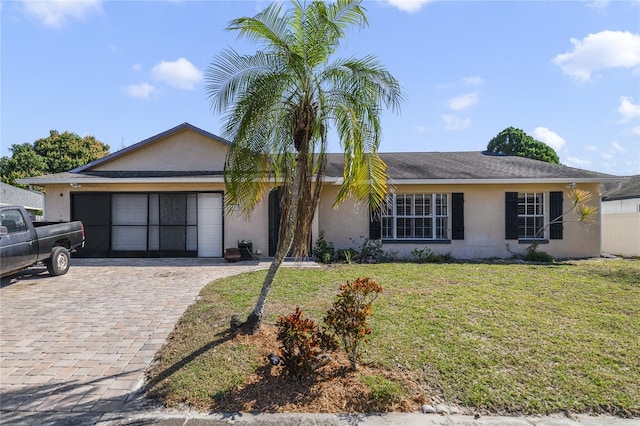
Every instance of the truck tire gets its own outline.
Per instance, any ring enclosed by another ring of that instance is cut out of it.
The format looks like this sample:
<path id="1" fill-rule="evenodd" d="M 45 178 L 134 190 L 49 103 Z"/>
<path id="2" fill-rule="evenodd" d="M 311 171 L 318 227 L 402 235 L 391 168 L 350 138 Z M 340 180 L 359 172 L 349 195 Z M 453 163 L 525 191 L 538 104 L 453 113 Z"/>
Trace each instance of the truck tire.
<path id="1" fill-rule="evenodd" d="M 57 276 L 66 274 L 69 268 L 70 264 L 70 257 L 69 253 L 65 248 L 60 246 L 57 246 L 52 249 L 51 256 L 46 262 L 47 269 L 49 273 L 54 276 Z"/>

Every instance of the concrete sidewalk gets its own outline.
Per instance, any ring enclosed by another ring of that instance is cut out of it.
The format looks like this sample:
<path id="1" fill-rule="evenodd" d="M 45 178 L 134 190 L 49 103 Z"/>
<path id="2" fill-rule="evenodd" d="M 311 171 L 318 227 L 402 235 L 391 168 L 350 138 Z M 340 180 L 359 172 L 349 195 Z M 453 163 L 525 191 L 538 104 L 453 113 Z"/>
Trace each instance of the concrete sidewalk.
<path id="1" fill-rule="evenodd" d="M 2 413 L 0 423 L 21 426 L 87 425 L 106 426 L 152 425 L 157 426 L 322 426 L 636 426 L 640 424 L 640 419 L 625 419 L 608 416 L 593 416 L 581 415 L 569 417 L 563 415 L 532 417 L 487 416 L 476 418 L 472 416 L 410 413 L 364 414 L 256 414 L 184 413 L 161 410 L 153 411 L 106 413 L 76 413 L 72 415 L 56 412 L 22 413 L 18 412 Z"/>

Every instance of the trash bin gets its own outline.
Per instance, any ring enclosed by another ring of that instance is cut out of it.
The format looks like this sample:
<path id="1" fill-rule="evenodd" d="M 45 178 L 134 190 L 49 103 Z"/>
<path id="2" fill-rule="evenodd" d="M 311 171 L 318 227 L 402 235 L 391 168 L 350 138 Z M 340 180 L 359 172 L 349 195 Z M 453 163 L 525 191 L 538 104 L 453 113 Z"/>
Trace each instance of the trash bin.
<path id="1" fill-rule="evenodd" d="M 250 260 L 254 259 L 252 241 L 248 240 L 240 240 L 242 241 L 238 241 L 238 247 L 240 250 L 241 256 L 241 260 Z"/>

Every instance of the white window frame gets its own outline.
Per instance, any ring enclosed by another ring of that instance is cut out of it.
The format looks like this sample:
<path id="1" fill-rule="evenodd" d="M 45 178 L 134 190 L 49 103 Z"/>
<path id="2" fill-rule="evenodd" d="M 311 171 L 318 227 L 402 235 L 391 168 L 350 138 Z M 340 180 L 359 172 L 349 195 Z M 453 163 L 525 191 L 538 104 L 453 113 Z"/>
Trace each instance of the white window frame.
<path id="1" fill-rule="evenodd" d="M 409 194 L 388 194 L 382 207 L 381 226 L 381 236 L 383 240 L 415 241 L 433 240 L 431 241 L 449 240 L 451 232 L 451 202 L 449 193 L 411 193 Z M 416 219 L 431 219 L 430 236 L 416 235 Z M 411 236 L 398 236 L 398 220 L 406 220 L 412 222 L 409 227 Z M 398 199 L 403 201 L 410 200 L 410 204 L 405 202 L 402 204 L 409 208 L 399 214 Z M 417 214 L 416 210 L 428 210 L 428 214 Z M 444 213 L 442 207 L 442 199 L 445 204 Z"/>
<path id="2" fill-rule="evenodd" d="M 547 214 L 548 202 L 546 192 L 518 192 L 518 240 L 545 240 L 548 229 L 544 230 L 543 235 L 536 236 L 540 229 L 544 227 L 547 222 Z M 535 230 L 531 236 L 527 231 L 531 227 L 529 222 L 534 221 L 533 226 Z M 521 220 L 525 221 L 524 229 L 526 231 L 522 235 L 520 231 L 521 227 Z M 542 220 L 540 228 L 536 228 L 535 222 L 537 218 Z M 524 204 L 523 206 L 520 199 L 524 196 Z M 521 205 L 523 209 L 523 213 L 521 213 Z M 537 200 L 542 199 L 541 203 Z M 541 204 L 540 208 L 537 207 Z"/>

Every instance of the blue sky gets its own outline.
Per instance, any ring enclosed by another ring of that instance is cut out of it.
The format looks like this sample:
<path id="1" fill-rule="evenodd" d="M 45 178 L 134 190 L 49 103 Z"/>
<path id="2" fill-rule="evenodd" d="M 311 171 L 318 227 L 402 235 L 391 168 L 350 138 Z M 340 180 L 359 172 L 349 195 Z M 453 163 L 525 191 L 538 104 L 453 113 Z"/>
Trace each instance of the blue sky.
<path id="1" fill-rule="evenodd" d="M 381 151 L 483 151 L 491 138 L 510 125 L 557 149 L 562 164 L 619 175 L 640 174 L 640 1 L 422 1 L 364 1 L 370 25 L 366 29 L 350 31 L 338 57 L 376 55 L 402 84 L 407 99 L 399 113 L 384 112 Z M 185 122 L 219 135 L 222 127 L 221 117 L 212 113 L 204 88 L 204 75 L 209 64 L 226 46 L 250 54 L 258 48 L 236 39 L 236 34 L 224 30 L 231 19 L 254 15 L 269 4 L 265 1 L 49 1 L 6 1 L 1 3 L 1 155 L 8 155 L 11 144 L 30 142 L 48 135 L 51 129 L 93 136 L 110 145 L 113 152 Z M 336 140 L 330 146 L 333 153 L 340 150 Z"/>

